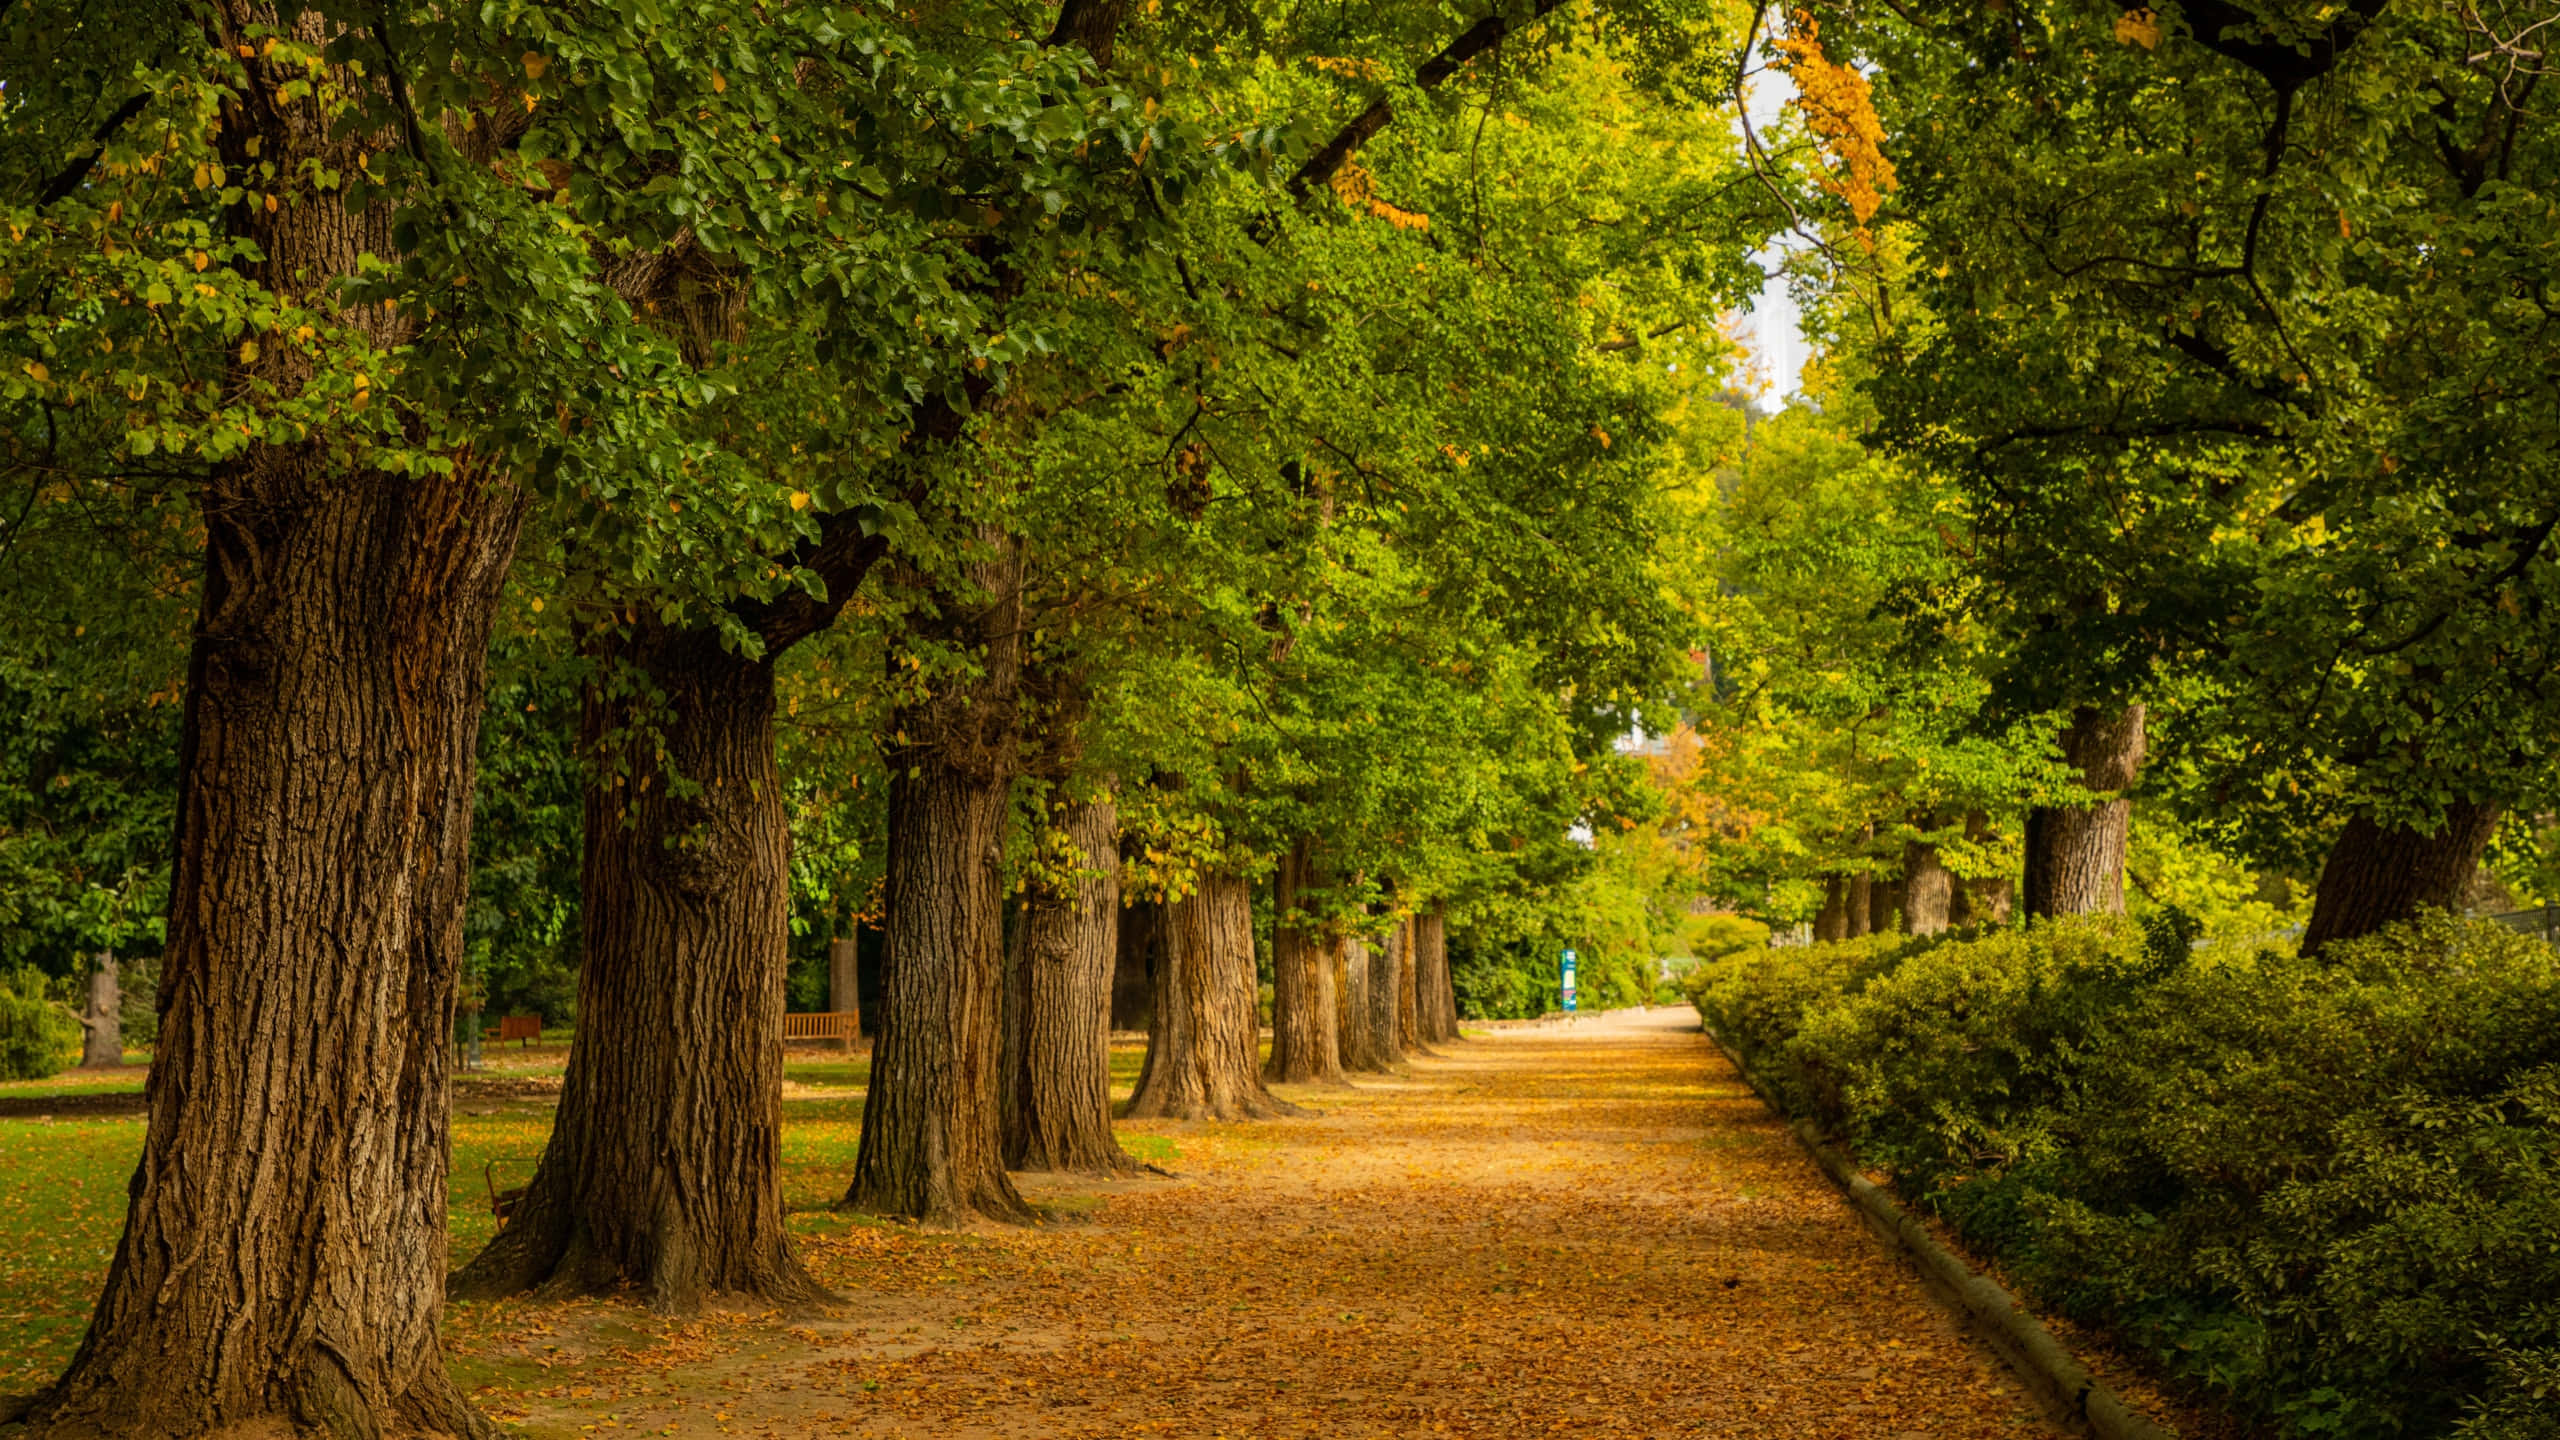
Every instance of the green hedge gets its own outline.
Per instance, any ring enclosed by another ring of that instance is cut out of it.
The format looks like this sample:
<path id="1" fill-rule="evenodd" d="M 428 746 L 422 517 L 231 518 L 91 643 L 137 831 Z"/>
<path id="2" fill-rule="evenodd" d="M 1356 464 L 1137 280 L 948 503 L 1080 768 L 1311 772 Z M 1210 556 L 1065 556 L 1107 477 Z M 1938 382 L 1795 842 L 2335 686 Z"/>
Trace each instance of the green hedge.
<path id="1" fill-rule="evenodd" d="M 1930 942 L 1890 937 L 1730 956 L 1692 977 L 1692 1002 L 1793 1110 L 1823 1120 L 2051 1308 L 2110 1328 L 2281 1432 L 2325 1436 L 2560 1437 L 2560 950 L 2492 925 L 2439 917 L 2308 960 L 2279 950 L 2190 949 L 2186 930 L 2103 917 Z"/>
<path id="2" fill-rule="evenodd" d="M 77 1057 L 82 1035 L 80 1024 L 49 998 L 47 979 L 32 967 L 23 967 L 13 974 L 0 971 L 0 1080 L 39 1079 L 58 1073 Z"/>

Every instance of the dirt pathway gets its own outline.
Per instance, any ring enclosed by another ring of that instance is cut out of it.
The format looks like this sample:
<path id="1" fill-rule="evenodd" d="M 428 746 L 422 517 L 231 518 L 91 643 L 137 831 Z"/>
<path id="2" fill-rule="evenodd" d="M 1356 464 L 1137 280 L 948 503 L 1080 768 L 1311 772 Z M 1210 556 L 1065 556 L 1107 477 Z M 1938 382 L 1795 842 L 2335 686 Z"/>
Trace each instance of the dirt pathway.
<path id="1" fill-rule="evenodd" d="M 1039 1231 L 947 1236 L 840 1222 L 806 1238 L 814 1266 L 849 1299 L 834 1315 L 789 1325 L 738 1315 L 665 1330 L 646 1325 L 612 1347 L 555 1307 L 538 1333 L 583 1336 L 536 1385 L 490 1384 L 482 1401 L 535 1433 L 907 1436 L 1548 1436 L 2022 1437 L 2051 1435 L 2016 1382 L 1954 1330 L 1697 1033 L 1690 1011 L 1669 1010 L 1498 1032 L 1352 1092 L 1291 1092 L 1326 1111 L 1322 1118 L 1243 1127 L 1151 1126 L 1179 1146 L 1179 1181 L 1034 1186 L 1073 1217 Z"/>

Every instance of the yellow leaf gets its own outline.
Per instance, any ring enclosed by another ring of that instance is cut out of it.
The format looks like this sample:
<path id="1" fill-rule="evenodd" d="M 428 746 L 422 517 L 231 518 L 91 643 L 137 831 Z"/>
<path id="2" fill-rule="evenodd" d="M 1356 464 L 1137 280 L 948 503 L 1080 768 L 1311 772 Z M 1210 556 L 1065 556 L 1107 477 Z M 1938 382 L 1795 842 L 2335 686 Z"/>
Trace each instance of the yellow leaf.
<path id="1" fill-rule="evenodd" d="M 539 80 L 545 74 L 549 62 L 548 57 L 537 52 L 528 51 L 522 57 L 522 64 L 528 79 Z"/>
<path id="2" fill-rule="evenodd" d="M 194 269 L 199 273 L 205 270 L 209 264 L 209 257 L 205 252 L 199 251 L 190 252 L 190 259 Z"/>
<path id="3" fill-rule="evenodd" d="M 246 364 L 256 361 L 260 352 L 260 348 L 254 340 L 244 340 L 239 347 L 238 356 L 241 363 Z"/>
<path id="4" fill-rule="evenodd" d="M 795 490 L 790 494 L 790 504 L 792 509 L 797 511 L 806 509 L 811 502 L 811 495 L 807 491 Z"/>
<path id="5" fill-rule="evenodd" d="M 712 86 L 716 93 L 725 93 L 727 83 L 723 74 L 715 71 L 712 76 Z"/>
<path id="6" fill-rule="evenodd" d="M 210 167 L 204 164 L 199 164 L 194 171 L 194 182 L 197 188 L 209 188 L 213 182 Z"/>
<path id="7" fill-rule="evenodd" d="M 2119 43 L 2140 45 L 2147 50 L 2156 49 L 2164 35 L 2156 13 L 2147 8 L 2122 14 L 2114 23 L 2113 36 Z"/>
<path id="8" fill-rule="evenodd" d="M 543 599 L 539 597 L 534 597 L 530 602 L 530 607 L 533 612 L 538 613 L 542 612 L 544 605 Z"/>
<path id="9" fill-rule="evenodd" d="M 25 364 L 25 371 L 31 378 L 39 383 L 45 382 L 49 377 L 49 371 L 41 362 L 30 361 Z"/>

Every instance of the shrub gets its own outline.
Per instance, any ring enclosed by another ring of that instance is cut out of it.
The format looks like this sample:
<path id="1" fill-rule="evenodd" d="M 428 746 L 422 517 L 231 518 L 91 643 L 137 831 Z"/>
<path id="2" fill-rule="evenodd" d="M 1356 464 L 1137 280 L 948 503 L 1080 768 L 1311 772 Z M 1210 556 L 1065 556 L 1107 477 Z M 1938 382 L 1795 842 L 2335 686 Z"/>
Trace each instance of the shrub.
<path id="1" fill-rule="evenodd" d="M 1700 990 L 1700 1007 L 1719 1031 L 1780 1052 L 1760 1068 L 1795 1106 L 1839 1127 L 1914 1200 L 1939 1213 L 2049 1305 L 2116 1329 L 2249 1412 L 2303 1435 L 2550 1435 L 2560 1360 L 2560 951 L 2497 927 L 2437 917 L 2307 959 L 2282 951 L 2191 950 L 2181 929 L 2095 917 L 1938 945 L 1769 952 Z"/>
<path id="2" fill-rule="evenodd" d="M 23 967 L 13 976 L 0 973 L 0 1080 L 45 1078 L 61 1071 L 77 1055 L 82 1033 L 79 1023 L 49 997 L 46 977 L 31 967 Z"/>

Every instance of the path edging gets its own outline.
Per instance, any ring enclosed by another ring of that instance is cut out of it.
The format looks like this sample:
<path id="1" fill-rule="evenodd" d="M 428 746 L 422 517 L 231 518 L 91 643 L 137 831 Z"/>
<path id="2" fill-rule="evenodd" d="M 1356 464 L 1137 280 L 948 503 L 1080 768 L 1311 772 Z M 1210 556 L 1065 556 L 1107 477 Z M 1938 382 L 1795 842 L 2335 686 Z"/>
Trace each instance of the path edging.
<path id="1" fill-rule="evenodd" d="M 1918 1270 L 1934 1297 L 1964 1320 L 1974 1322 L 1986 1340 L 2055 1413 L 2101 1440 L 2174 1440 L 2174 1433 L 2130 1408 L 2072 1356 L 2014 1296 L 1940 1244 L 1885 1191 L 1867 1178 L 1807 1120 L 1789 1116 L 1736 1050 L 1701 1021 L 1701 1031 L 1717 1046 L 1764 1105 L 1789 1125 L 1792 1134 L 1832 1182 L 1846 1194 L 1871 1229 L 1898 1247 Z"/>

